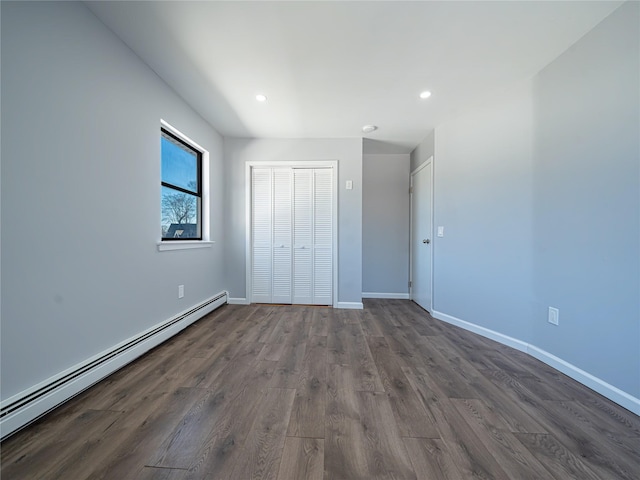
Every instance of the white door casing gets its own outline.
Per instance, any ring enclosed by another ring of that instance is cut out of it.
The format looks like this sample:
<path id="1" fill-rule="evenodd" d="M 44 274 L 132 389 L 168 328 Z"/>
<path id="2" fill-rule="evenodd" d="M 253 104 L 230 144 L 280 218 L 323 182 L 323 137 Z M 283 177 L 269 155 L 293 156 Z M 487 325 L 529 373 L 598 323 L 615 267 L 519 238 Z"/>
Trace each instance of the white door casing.
<path id="1" fill-rule="evenodd" d="M 433 156 L 411 173 L 411 217 L 410 280 L 411 284 L 410 293 L 411 299 L 427 311 L 432 311 L 432 266 L 433 254 L 432 215 L 433 167 Z"/>

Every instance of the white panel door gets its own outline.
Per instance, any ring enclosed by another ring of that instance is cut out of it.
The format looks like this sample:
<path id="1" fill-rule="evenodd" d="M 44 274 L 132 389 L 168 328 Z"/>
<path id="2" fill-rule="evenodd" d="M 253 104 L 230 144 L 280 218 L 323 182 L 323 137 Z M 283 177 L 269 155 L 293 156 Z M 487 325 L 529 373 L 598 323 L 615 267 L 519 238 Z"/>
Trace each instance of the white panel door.
<path id="1" fill-rule="evenodd" d="M 292 168 L 274 168 L 273 173 L 273 254 L 272 303 L 283 303 L 288 304 L 292 303 L 292 187 Z"/>
<path id="2" fill-rule="evenodd" d="M 293 265 L 293 295 L 292 304 L 313 304 L 313 169 L 293 169 L 294 186 L 293 191 L 293 254 L 294 258 Z"/>
<path id="3" fill-rule="evenodd" d="M 313 257 L 313 304 L 332 305 L 333 263 L 332 251 L 333 239 L 333 180 L 332 169 L 314 169 L 314 200 Z"/>
<path id="4" fill-rule="evenodd" d="M 251 177 L 252 183 L 251 187 L 252 217 L 251 221 L 252 235 L 252 296 L 251 301 L 255 303 L 272 303 L 272 235 L 273 231 L 272 216 L 272 168 L 254 168 Z"/>
<path id="5" fill-rule="evenodd" d="M 424 167 L 411 176 L 412 195 L 411 202 L 412 215 L 411 220 L 412 235 L 411 242 L 411 270 L 412 274 L 411 299 L 427 311 L 432 311 L 432 286 L 431 282 L 432 276 L 432 217 L 431 199 L 432 177 L 432 163 L 428 162 Z"/>

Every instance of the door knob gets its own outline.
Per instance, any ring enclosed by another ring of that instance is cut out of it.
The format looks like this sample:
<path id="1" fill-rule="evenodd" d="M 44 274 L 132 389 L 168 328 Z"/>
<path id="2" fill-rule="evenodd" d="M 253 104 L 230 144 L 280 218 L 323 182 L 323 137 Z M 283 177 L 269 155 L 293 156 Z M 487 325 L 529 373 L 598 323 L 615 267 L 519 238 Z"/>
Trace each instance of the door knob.
<path id="1" fill-rule="evenodd" d="M 423 243 L 425 244 L 429 244 L 430 243 L 430 239 L 423 239 Z"/>

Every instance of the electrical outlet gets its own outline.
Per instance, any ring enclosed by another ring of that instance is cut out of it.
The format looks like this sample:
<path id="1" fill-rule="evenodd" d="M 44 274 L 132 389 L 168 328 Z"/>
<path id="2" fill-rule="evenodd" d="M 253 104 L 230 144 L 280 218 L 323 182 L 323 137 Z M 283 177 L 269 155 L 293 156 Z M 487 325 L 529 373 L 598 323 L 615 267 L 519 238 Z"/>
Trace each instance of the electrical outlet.
<path id="1" fill-rule="evenodd" d="M 184 285 L 179 285 L 178 288 L 178 298 L 183 298 L 184 296 Z"/>
<path id="2" fill-rule="evenodd" d="M 548 322 L 555 325 L 559 325 L 559 311 L 558 309 L 553 307 L 549 307 L 548 310 Z"/>

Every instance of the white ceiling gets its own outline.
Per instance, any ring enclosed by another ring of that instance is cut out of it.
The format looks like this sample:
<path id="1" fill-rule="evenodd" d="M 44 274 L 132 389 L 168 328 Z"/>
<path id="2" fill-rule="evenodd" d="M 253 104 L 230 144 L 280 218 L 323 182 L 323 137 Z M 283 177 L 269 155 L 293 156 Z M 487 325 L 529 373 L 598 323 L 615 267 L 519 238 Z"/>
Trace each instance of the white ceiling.
<path id="1" fill-rule="evenodd" d="M 311 138 L 366 137 L 385 152 L 409 153 L 431 129 L 490 94 L 534 75 L 623 3 L 618 1 L 518 1 L 328 2 L 218 2 L 90 2 L 87 6 L 161 77 L 224 136 L 279 138 Z M 373 123 L 380 129 L 364 136 L 360 128 Z M 424 89 L 434 93 L 427 101 L 417 97 Z M 268 101 L 260 104 L 254 99 L 257 93 L 268 95 Z"/>

